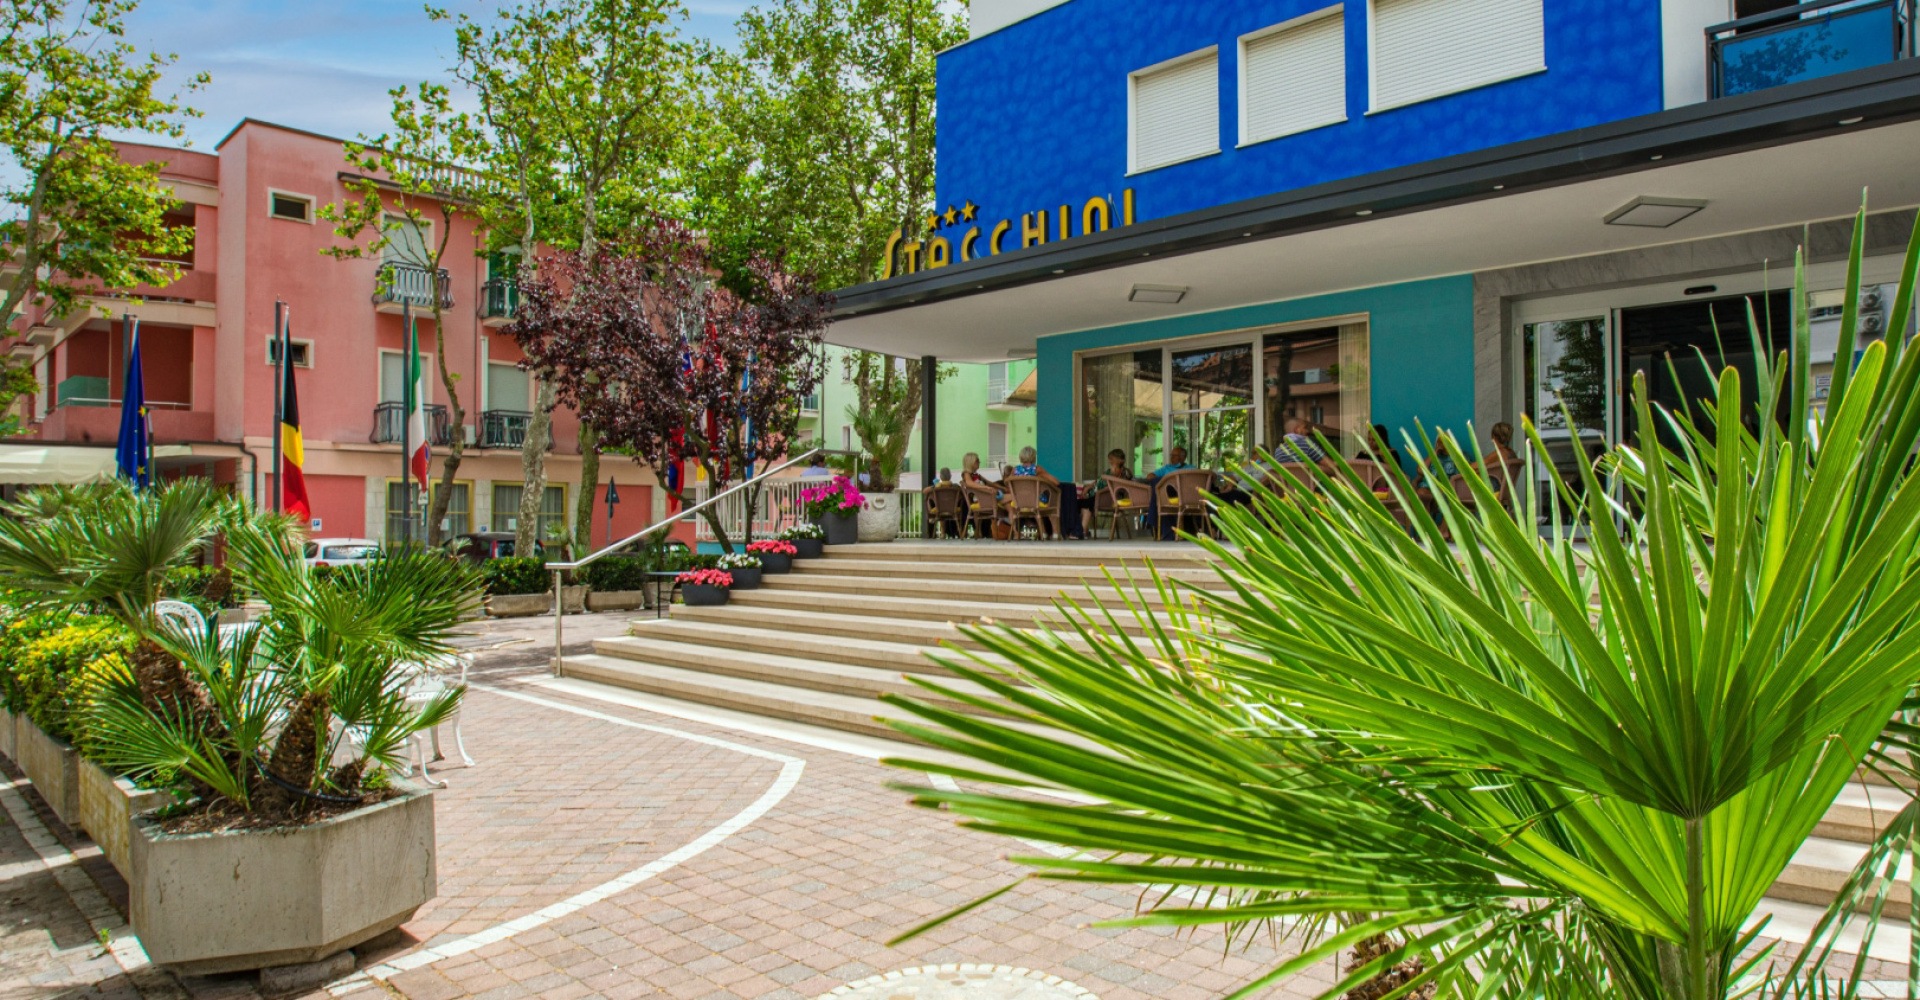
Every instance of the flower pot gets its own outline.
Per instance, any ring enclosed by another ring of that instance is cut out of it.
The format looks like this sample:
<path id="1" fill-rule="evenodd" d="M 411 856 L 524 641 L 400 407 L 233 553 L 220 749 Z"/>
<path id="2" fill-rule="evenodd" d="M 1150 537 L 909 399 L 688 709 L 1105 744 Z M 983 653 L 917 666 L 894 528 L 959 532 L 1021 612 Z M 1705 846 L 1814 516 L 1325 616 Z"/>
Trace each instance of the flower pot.
<path id="1" fill-rule="evenodd" d="M 300 827 L 169 835 L 150 819 L 135 818 L 131 831 L 130 920 L 151 961 L 194 976 L 317 962 L 378 936 L 402 924 L 437 893 L 433 799 L 430 790 L 403 784 L 404 795 Z"/>
<path id="2" fill-rule="evenodd" d="M 795 558 L 806 559 L 821 558 L 824 553 L 824 539 L 814 538 L 791 539 L 797 550 Z"/>
<path id="3" fill-rule="evenodd" d="M 733 590 L 750 590 L 759 588 L 762 584 L 762 566 L 728 569 L 724 571 L 731 575 L 733 580 Z"/>
<path id="4" fill-rule="evenodd" d="M 829 512 L 821 517 L 819 521 L 826 533 L 824 545 L 842 545 L 853 544 L 859 541 L 858 512 Z"/>
<path id="5" fill-rule="evenodd" d="M 131 842 L 134 817 L 167 804 L 173 799 L 167 792 L 142 789 L 126 778 L 115 777 L 93 762 L 83 758 L 78 761 L 80 822 L 89 836 L 124 877 L 131 871 Z"/>
<path id="6" fill-rule="evenodd" d="M 867 504 L 858 514 L 858 541 L 863 543 L 892 542 L 899 536 L 900 498 L 898 493 L 866 493 L 865 497 Z"/>
<path id="7" fill-rule="evenodd" d="M 586 609 L 586 599 L 589 589 L 585 584 L 565 586 L 561 587 L 563 610 L 564 614 L 583 613 Z"/>
<path id="8" fill-rule="evenodd" d="M 45 733 L 25 714 L 15 717 L 15 752 L 13 760 L 32 782 L 35 789 L 57 818 L 71 829 L 81 829 L 79 755 L 69 744 Z"/>
<path id="9" fill-rule="evenodd" d="M 686 584 L 679 589 L 685 605 L 694 607 L 726 605 L 729 598 L 728 588 L 703 584 Z M 735 580 L 739 580 L 736 572 Z"/>
<path id="10" fill-rule="evenodd" d="M 762 563 L 761 569 L 764 574 L 785 574 L 791 572 L 794 556 L 780 553 L 759 553 Z"/>
<path id="11" fill-rule="evenodd" d="M 623 591 L 589 592 L 586 599 L 587 609 L 592 612 L 630 610 L 643 607 L 647 602 L 647 594 L 641 590 Z"/>

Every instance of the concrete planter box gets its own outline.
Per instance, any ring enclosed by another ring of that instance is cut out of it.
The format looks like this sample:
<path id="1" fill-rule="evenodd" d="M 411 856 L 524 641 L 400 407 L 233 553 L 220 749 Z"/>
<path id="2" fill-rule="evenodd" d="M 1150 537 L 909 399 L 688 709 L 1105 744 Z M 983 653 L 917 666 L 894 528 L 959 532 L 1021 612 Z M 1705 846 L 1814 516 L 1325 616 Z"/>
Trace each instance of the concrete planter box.
<path id="1" fill-rule="evenodd" d="M 11 757 L 33 783 L 34 787 L 62 823 L 76 830 L 84 829 L 81 822 L 79 765 L 81 757 L 71 746 L 46 734 L 25 715 L 15 716 L 15 752 Z"/>
<path id="2" fill-rule="evenodd" d="M 647 605 L 646 592 L 642 590 L 627 591 L 589 592 L 586 597 L 586 606 L 589 611 L 596 612 L 639 609 Z"/>
<path id="3" fill-rule="evenodd" d="M 544 594 L 514 595 L 489 595 L 485 600 L 487 613 L 494 617 L 514 617 L 535 616 L 552 612 L 553 600 L 550 593 Z"/>
<path id="4" fill-rule="evenodd" d="M 9 759 L 17 762 L 16 725 L 16 717 L 11 711 L 0 711 L 0 755 L 4 755 Z"/>
<path id="5" fill-rule="evenodd" d="M 151 820 L 136 819 L 131 830 L 130 915 L 132 924 L 151 960 L 186 974 L 201 975 L 309 963 L 323 960 L 399 926 L 437 893 L 433 800 L 429 789 L 410 788 L 403 796 L 306 826 L 276 830 L 174 835 L 162 832 Z"/>
<path id="6" fill-rule="evenodd" d="M 900 494 L 890 493 L 865 493 L 866 505 L 857 513 L 857 538 L 860 543 L 878 543 L 895 541 L 899 533 L 900 509 Z"/>
<path id="7" fill-rule="evenodd" d="M 168 804 L 171 798 L 166 792 L 141 789 L 128 779 L 115 777 L 96 764 L 83 758 L 79 760 L 79 812 L 81 826 L 123 876 L 131 871 L 131 845 L 133 817 Z"/>

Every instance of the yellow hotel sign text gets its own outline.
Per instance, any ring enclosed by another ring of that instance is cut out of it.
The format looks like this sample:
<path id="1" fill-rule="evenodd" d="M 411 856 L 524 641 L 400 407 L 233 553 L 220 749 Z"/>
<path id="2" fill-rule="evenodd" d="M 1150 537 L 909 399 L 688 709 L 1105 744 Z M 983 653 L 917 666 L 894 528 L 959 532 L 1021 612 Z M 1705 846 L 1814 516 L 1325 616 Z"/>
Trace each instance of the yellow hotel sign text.
<path id="1" fill-rule="evenodd" d="M 1061 204 L 1056 211 L 1045 209 L 1020 216 L 1020 249 L 1108 230 L 1113 225 L 1114 207 L 1107 197 L 1096 196 L 1086 201 L 1078 213 L 1080 226 L 1078 234 L 1071 232 L 1075 214 L 1072 205 Z M 897 230 L 888 240 L 882 267 L 882 280 L 950 265 L 953 261 L 954 241 L 939 235 L 930 235 L 924 240 L 904 241 L 903 233 Z M 976 222 L 979 207 L 969 200 L 964 206 L 928 215 L 926 229 L 929 234 Z M 959 261 L 966 262 L 980 257 L 983 228 L 972 224 L 958 239 Z M 1001 219 L 985 235 L 986 255 L 1000 255 L 1015 225 L 1010 219 Z M 1121 194 L 1118 226 L 1129 226 L 1135 221 L 1135 192 L 1130 187 Z"/>

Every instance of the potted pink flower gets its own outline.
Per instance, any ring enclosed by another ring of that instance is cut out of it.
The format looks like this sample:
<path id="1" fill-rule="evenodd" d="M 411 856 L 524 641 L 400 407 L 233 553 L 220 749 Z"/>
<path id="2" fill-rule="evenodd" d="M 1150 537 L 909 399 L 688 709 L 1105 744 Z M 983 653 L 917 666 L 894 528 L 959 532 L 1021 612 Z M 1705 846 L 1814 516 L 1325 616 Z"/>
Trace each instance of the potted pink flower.
<path id="1" fill-rule="evenodd" d="M 702 569 L 677 574 L 676 581 L 680 586 L 684 603 L 689 606 L 714 606 L 727 604 L 733 580 L 732 575 L 724 570 L 712 569 Z"/>
<path id="2" fill-rule="evenodd" d="M 858 514 L 868 504 L 853 480 L 844 475 L 837 475 L 827 485 L 806 489 L 801 492 L 801 500 L 809 518 L 823 527 L 826 533 L 825 545 L 853 544 L 858 541 Z"/>
<path id="3" fill-rule="evenodd" d="M 763 571 L 769 574 L 782 574 L 791 572 L 794 558 L 798 553 L 798 547 L 791 542 L 782 540 L 764 540 L 747 545 L 747 552 L 760 558 Z"/>

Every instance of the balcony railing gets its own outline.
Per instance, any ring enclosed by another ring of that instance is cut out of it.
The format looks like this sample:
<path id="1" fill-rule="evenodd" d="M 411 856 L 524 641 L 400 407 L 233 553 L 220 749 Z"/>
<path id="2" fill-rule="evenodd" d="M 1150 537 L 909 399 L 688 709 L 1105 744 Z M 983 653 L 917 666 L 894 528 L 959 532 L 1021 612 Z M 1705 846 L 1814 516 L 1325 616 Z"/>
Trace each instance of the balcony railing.
<path id="1" fill-rule="evenodd" d="M 406 427 L 406 415 L 405 404 L 401 402 L 383 402 L 376 405 L 374 412 L 374 427 L 368 441 L 375 444 L 398 444 L 402 442 Z M 451 441 L 447 407 L 439 404 L 429 404 L 424 407 L 427 429 L 433 447 L 446 447 Z"/>
<path id="2" fill-rule="evenodd" d="M 527 411 L 509 410 L 489 410 L 481 413 L 480 428 L 478 446 L 482 448 L 518 449 L 523 447 L 533 414 Z M 553 446 L 551 428 L 549 424 L 546 448 L 550 450 Z"/>
<path id="3" fill-rule="evenodd" d="M 507 278 L 493 278 L 483 284 L 482 309 L 480 314 L 483 319 L 511 319 L 516 315 L 519 302 L 519 295 L 517 281 Z"/>
<path id="4" fill-rule="evenodd" d="M 437 292 L 441 309 L 448 309 L 453 305 L 449 274 L 445 269 L 431 270 L 411 264 L 389 262 L 381 265 L 379 272 L 379 281 L 372 299 L 377 304 L 407 304 L 419 309 L 430 310 L 434 307 L 434 297 Z"/>
<path id="5" fill-rule="evenodd" d="M 800 404 L 800 412 L 804 414 L 818 414 L 821 406 L 821 394 L 817 391 L 803 395 Z"/>
<path id="6" fill-rule="evenodd" d="M 1727 97 L 1895 61 L 1914 55 L 1914 21 L 1907 11 L 1907 0 L 1816 0 L 1710 27 L 1706 32 L 1709 61 L 1709 98 Z"/>

